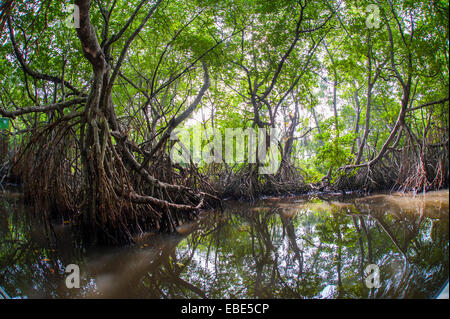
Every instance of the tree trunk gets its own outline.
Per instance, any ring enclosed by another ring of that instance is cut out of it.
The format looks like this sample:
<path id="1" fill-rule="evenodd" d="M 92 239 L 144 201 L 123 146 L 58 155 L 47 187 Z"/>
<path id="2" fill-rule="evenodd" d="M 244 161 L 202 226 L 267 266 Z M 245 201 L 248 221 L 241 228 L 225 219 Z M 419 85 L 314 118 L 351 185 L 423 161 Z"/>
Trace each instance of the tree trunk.
<path id="1" fill-rule="evenodd" d="M 174 231 L 181 217 L 189 217 L 203 206 L 203 195 L 183 186 L 167 184 L 157 180 L 146 170 L 150 159 L 156 151 L 146 155 L 143 164 L 139 164 L 130 148 L 132 144 L 127 139 L 127 134 L 119 127 L 112 100 L 112 88 L 120 66 L 120 62 L 133 38 L 129 37 L 111 76 L 112 66 L 108 63 L 112 60 L 108 49 L 101 48 L 89 16 L 90 0 L 76 0 L 80 14 L 80 27 L 77 31 L 85 56 L 93 68 L 93 81 L 81 121 L 80 145 L 81 149 L 82 175 L 81 195 L 82 201 L 79 214 L 75 217 L 75 222 L 85 239 L 90 242 L 103 242 L 117 244 L 133 241 L 133 235 L 152 228 Z M 171 121 L 164 138 L 158 144 L 158 149 L 164 144 L 171 131 L 193 111 L 209 86 L 209 78 L 204 64 L 205 82 L 194 102 L 179 116 Z M 133 35 L 138 33 L 159 3 L 157 2 Z M 140 177 L 140 184 L 132 183 L 132 175 Z M 151 188 L 151 195 L 139 195 L 137 191 L 146 192 Z M 175 203 L 174 197 L 179 200 L 184 204 Z M 181 211 L 182 215 L 177 214 Z"/>

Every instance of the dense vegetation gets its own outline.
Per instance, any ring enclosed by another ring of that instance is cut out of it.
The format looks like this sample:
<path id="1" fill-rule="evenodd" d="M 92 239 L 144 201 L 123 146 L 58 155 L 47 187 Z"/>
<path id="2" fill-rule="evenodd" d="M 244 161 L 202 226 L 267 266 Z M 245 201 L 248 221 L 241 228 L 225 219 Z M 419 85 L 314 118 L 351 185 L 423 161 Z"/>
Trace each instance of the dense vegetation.
<path id="1" fill-rule="evenodd" d="M 284 194 L 318 189 L 357 190 L 391 189 L 421 191 L 448 187 L 448 157 L 449 53 L 448 0 L 421 1 L 391 0 L 383 1 L 235 0 L 75 1 L 75 10 L 69 10 L 63 1 L 25 1 L 3 0 L 0 9 L 0 86 L 0 116 L 10 119 L 10 131 L 2 130 L 0 178 L 21 181 L 27 198 L 40 212 L 73 219 L 87 241 L 112 243 L 129 242 L 134 234 L 151 228 L 173 230 L 182 219 L 192 217 L 201 209 L 217 205 L 220 197 L 229 196 L 251 198 L 265 194 Z M 211 132 L 225 132 L 227 128 L 277 128 L 281 133 L 275 154 L 281 164 L 273 174 L 258 174 L 266 159 L 258 155 L 254 164 L 249 161 L 251 151 L 246 151 L 244 163 L 216 162 L 193 159 L 181 164 L 170 160 L 171 151 L 177 142 L 170 137 L 183 126 L 189 127 L 193 139 L 202 127 L 202 146 L 211 142 Z"/>

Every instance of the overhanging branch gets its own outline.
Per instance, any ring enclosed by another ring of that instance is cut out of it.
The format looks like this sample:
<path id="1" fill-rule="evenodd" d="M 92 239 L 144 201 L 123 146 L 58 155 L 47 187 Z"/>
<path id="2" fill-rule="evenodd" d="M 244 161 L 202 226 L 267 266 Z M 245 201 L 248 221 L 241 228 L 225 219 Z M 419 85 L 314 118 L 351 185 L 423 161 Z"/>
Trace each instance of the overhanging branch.
<path id="1" fill-rule="evenodd" d="M 46 112 L 54 110 L 61 109 L 74 105 L 83 103 L 87 101 L 87 98 L 83 97 L 84 98 L 78 98 L 71 100 L 63 102 L 45 105 L 28 107 L 20 109 L 13 111 L 8 111 L 1 109 L 0 110 L 0 115 L 10 118 L 14 118 L 17 116 L 27 114 L 29 113 Z"/>

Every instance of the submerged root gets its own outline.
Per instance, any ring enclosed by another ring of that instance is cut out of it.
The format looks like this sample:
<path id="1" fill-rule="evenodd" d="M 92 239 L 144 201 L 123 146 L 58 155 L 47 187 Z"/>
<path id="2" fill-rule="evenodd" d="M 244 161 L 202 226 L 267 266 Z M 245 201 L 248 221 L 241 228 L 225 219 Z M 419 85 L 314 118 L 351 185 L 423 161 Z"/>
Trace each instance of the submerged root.
<path id="1" fill-rule="evenodd" d="M 118 143 L 114 143 L 106 133 L 100 153 L 83 150 L 73 126 L 79 123 L 61 122 L 31 132 L 23 144 L 14 169 L 21 174 L 23 180 L 25 196 L 39 214 L 48 219 L 54 218 L 70 220 L 82 240 L 89 243 L 115 245 L 133 242 L 133 238 L 146 231 L 174 231 L 181 221 L 194 218 L 200 210 L 211 206 L 218 201 L 218 197 L 186 185 L 175 185 L 155 178 L 144 168 L 136 166 L 123 155 L 126 150 L 134 158 L 128 149 Z"/>
<path id="2" fill-rule="evenodd" d="M 449 176 L 448 147 L 448 142 L 440 143 L 433 145 L 426 144 L 418 145 L 410 140 L 408 144 L 401 149 L 394 149 L 385 155 L 385 157 L 373 165 L 360 168 L 352 175 L 349 171 L 337 178 L 336 182 L 331 186 L 337 189 L 360 189 L 366 192 L 389 189 L 393 191 L 407 192 L 411 191 L 417 193 L 440 189 L 448 187 Z"/>
<path id="3" fill-rule="evenodd" d="M 277 196 L 289 194 L 303 193 L 308 190 L 301 171 L 290 164 L 281 166 L 276 174 L 259 174 L 258 165 L 254 164 L 252 165 L 242 165 L 238 170 L 223 169 L 221 174 L 217 174 L 212 182 L 214 188 L 218 190 L 222 197 L 229 197 L 239 199 L 243 199 L 254 200 L 262 196 Z"/>

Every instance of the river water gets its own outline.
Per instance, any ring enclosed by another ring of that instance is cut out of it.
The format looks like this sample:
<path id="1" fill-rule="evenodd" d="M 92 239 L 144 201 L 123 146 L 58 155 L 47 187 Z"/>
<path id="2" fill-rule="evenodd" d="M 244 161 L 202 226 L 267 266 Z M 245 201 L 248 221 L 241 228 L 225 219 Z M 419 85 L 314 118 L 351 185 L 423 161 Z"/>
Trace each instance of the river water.
<path id="1" fill-rule="evenodd" d="M 449 277 L 449 191 L 445 190 L 421 195 L 384 194 L 362 197 L 351 197 L 317 195 L 283 198 L 269 198 L 252 203 L 226 201 L 224 212 L 203 212 L 198 220 L 179 226 L 177 234 L 162 234 L 148 233 L 136 239 L 136 245 L 121 247 L 94 247 L 84 246 L 74 241 L 70 229 L 70 223 L 62 221 L 54 223 L 52 232 L 46 232 L 39 219 L 32 216 L 30 208 L 24 205 L 20 194 L 9 192 L 0 195 L 0 285 L 11 297 L 22 298 L 302 298 L 435 298 Z M 73 274 L 64 273 L 69 264 L 78 265 L 80 272 L 80 288 L 67 288 L 66 279 Z"/>

